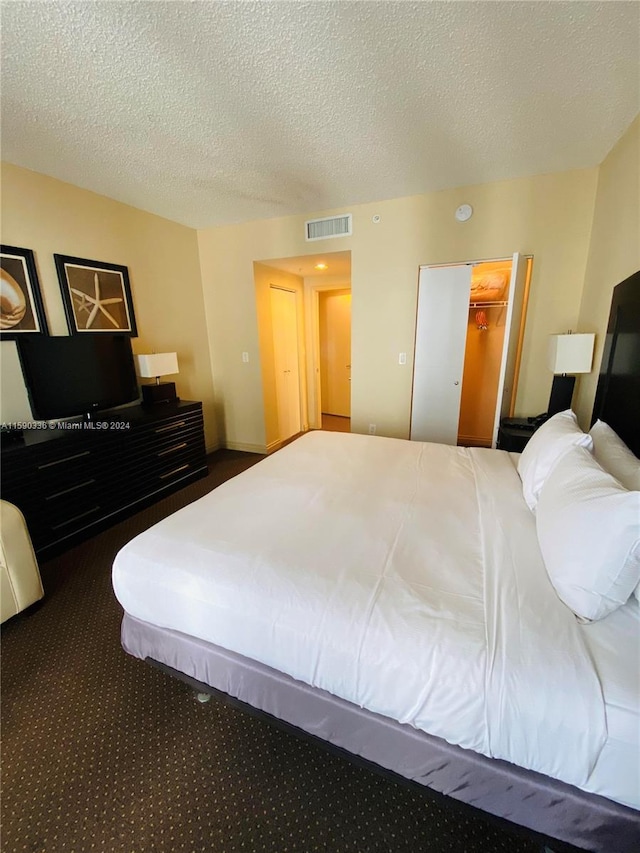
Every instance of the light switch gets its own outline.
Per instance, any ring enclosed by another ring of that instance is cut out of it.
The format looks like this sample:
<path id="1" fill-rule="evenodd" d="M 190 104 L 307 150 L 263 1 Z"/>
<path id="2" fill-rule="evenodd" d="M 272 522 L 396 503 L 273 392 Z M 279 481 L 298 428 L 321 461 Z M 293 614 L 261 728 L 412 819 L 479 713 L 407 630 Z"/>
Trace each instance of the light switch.
<path id="1" fill-rule="evenodd" d="M 401 365 L 405 365 L 406 363 L 406 352 L 403 352 L 399 353 L 399 362 L 397 362 Z"/>
<path id="2" fill-rule="evenodd" d="M 242 352 L 242 360 L 244 363 L 248 363 L 249 361 L 249 353 L 247 352 Z"/>

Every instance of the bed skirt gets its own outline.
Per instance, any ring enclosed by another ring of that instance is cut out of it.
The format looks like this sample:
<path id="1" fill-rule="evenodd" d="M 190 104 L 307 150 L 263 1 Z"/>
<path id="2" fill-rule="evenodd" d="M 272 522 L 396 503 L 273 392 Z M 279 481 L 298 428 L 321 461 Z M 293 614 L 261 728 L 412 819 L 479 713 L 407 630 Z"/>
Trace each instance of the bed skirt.
<path id="1" fill-rule="evenodd" d="M 505 761 L 488 758 L 351 704 L 325 691 L 311 687 L 275 670 L 222 648 L 175 631 L 150 625 L 125 613 L 122 625 L 122 646 L 130 655 L 163 664 L 320 739 L 418 784 L 548 837 L 597 853 L 635 853 L 640 847 L 640 812 Z"/>

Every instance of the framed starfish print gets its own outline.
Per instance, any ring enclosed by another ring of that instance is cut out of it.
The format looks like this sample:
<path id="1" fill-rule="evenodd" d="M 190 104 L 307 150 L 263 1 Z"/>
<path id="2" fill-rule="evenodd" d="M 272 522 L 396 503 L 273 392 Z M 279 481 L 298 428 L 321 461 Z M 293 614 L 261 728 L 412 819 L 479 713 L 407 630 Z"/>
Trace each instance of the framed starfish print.
<path id="1" fill-rule="evenodd" d="M 63 301 L 71 334 L 87 334 L 112 333 L 127 334 L 133 337 L 137 336 L 137 331 L 129 278 L 127 267 L 109 263 L 105 263 L 69 256 L 54 254 L 55 263 L 62 292 Z"/>

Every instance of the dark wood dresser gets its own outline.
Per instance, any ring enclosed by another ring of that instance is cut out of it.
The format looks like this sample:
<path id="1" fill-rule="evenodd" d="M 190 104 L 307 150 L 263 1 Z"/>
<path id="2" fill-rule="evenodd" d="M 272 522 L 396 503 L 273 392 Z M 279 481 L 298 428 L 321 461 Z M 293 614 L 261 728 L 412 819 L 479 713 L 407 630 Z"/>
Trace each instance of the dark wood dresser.
<path id="1" fill-rule="evenodd" d="M 207 474 L 203 423 L 202 404 L 198 402 L 177 401 L 158 405 L 126 407 L 103 416 L 97 415 L 90 423 L 70 422 L 51 428 L 24 431 L 22 441 L 2 441 L 1 498 L 18 506 L 25 516 L 38 559 L 47 559 L 189 483 Z"/>

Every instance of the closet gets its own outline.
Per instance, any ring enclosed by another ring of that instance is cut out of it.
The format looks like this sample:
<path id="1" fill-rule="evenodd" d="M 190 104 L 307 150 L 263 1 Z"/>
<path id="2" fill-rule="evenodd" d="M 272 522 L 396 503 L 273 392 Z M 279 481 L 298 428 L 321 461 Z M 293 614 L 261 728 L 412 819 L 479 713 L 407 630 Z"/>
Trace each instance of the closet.
<path id="1" fill-rule="evenodd" d="M 529 279 L 532 260 L 517 253 L 512 258 L 478 262 L 421 267 L 419 279 L 411 420 L 411 439 L 461 445 L 495 447 L 500 418 L 511 414 L 511 405 L 517 381 L 517 371 L 526 310 L 526 285 Z"/>

